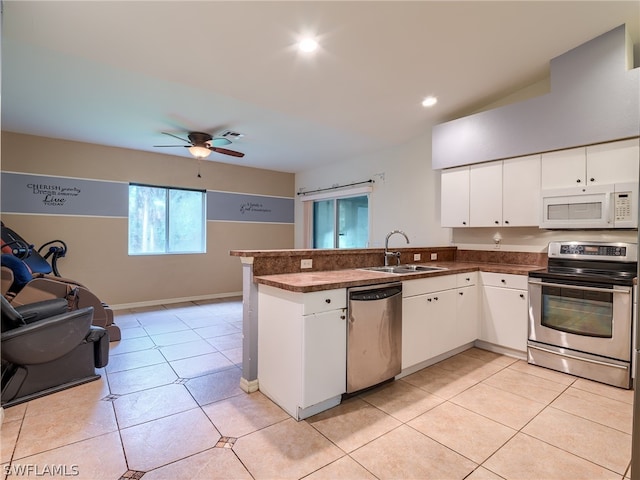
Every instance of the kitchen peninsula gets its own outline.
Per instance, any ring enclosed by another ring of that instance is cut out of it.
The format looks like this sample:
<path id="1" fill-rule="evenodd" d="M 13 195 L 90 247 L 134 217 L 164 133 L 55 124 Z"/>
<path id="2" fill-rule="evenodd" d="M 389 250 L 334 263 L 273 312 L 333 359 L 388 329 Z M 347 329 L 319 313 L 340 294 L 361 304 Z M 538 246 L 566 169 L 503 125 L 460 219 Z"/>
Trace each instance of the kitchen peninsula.
<path id="1" fill-rule="evenodd" d="M 475 345 L 524 358 L 526 347 L 527 304 L 526 277 L 529 271 L 546 266 L 546 253 L 534 253 L 460 250 L 454 247 L 400 248 L 399 263 L 435 266 L 442 270 L 396 274 L 366 270 L 362 268 L 383 265 L 384 249 L 231 251 L 231 255 L 240 257 L 243 265 L 243 377 L 240 386 L 248 392 L 260 389 L 295 418 L 301 419 L 338 404 L 344 391 L 345 364 L 347 288 L 401 282 L 403 286 L 402 377 Z M 312 268 L 300 268 L 310 264 Z"/>

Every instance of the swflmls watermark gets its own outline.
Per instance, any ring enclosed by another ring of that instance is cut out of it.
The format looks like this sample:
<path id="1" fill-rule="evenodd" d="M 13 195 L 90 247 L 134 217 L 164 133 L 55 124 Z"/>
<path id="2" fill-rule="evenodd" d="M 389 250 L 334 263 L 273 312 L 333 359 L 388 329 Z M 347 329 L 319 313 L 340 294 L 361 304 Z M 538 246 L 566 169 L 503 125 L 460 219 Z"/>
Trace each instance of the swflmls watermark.
<path id="1" fill-rule="evenodd" d="M 79 475 L 79 466 L 74 464 L 70 465 L 64 464 L 14 464 L 4 465 L 4 474 L 8 476 L 24 477 L 29 476 L 40 477 L 55 476 L 74 477 Z"/>

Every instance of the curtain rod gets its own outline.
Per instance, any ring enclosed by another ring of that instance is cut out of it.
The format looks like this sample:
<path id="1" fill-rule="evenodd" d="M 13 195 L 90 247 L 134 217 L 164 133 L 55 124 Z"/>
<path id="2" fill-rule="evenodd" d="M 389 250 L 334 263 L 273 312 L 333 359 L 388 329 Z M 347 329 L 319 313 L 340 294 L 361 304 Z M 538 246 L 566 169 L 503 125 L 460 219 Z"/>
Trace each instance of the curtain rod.
<path id="1" fill-rule="evenodd" d="M 347 187 L 369 183 L 375 183 L 374 179 L 369 179 L 369 180 L 343 185 L 338 185 L 326 188 L 318 189 L 310 191 L 300 192 L 297 193 L 297 195 L 304 195 L 325 191 L 334 190 Z"/>

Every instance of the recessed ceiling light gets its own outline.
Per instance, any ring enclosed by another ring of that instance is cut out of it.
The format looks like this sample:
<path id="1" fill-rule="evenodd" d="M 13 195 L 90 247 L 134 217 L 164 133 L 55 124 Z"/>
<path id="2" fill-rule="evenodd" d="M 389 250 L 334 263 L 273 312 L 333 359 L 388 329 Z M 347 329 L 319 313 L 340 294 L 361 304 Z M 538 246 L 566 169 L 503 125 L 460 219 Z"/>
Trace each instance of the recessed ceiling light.
<path id="1" fill-rule="evenodd" d="M 303 52 L 308 53 L 315 51 L 318 47 L 318 45 L 317 41 L 311 38 L 305 38 L 298 43 L 298 49 Z"/>
<path id="2" fill-rule="evenodd" d="M 422 101 L 422 105 L 425 107 L 430 107 L 434 106 L 437 102 L 438 101 L 436 97 L 434 96 L 428 96 Z"/>

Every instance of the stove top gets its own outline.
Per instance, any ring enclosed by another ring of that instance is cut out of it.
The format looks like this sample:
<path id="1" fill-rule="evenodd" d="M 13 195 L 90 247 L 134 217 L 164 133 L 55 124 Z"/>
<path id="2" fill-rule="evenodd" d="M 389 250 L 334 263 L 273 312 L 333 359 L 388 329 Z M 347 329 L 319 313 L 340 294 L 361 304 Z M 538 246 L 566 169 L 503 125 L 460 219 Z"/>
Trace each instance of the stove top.
<path id="1" fill-rule="evenodd" d="M 548 269 L 529 273 L 533 277 L 544 277 L 557 280 L 577 281 L 629 286 L 633 284 L 633 280 L 637 275 L 637 244 L 626 243 L 584 242 L 550 242 L 548 252 Z"/>

